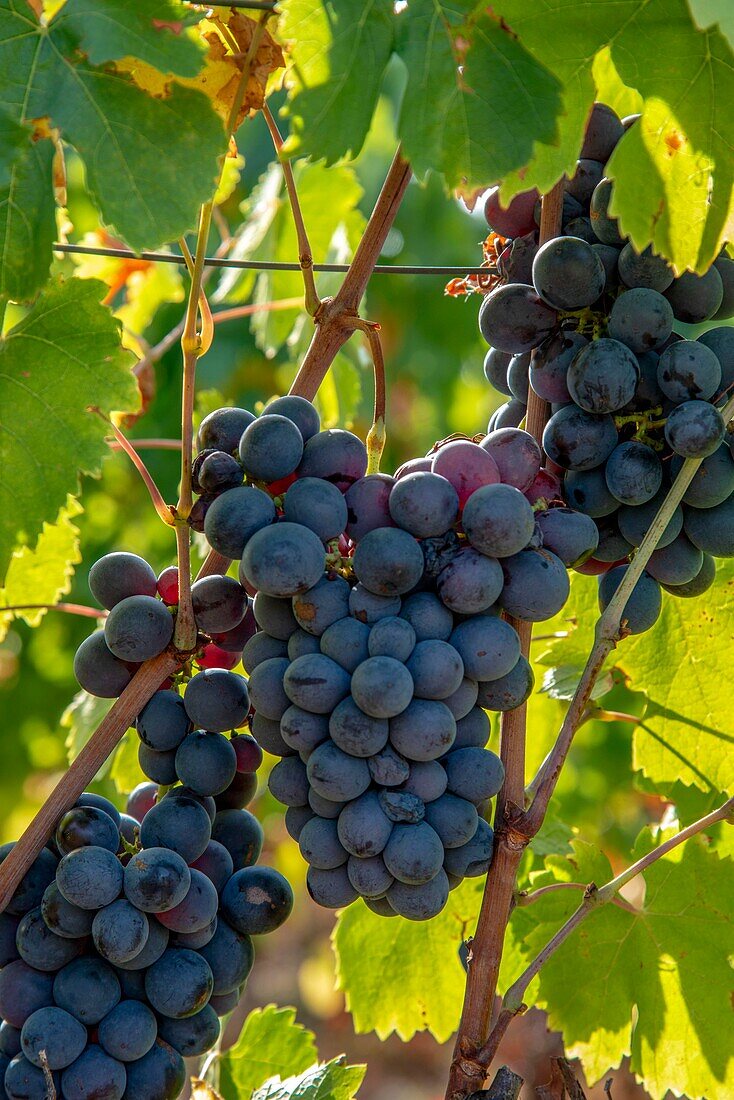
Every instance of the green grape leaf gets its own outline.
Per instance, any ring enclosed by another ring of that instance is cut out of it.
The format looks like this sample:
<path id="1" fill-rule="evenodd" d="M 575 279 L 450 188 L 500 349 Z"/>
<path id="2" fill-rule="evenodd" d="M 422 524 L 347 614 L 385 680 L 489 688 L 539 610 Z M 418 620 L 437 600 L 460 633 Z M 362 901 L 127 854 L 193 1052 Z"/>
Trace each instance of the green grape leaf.
<path id="1" fill-rule="evenodd" d="M 406 65 L 408 80 L 400 112 L 399 132 L 406 155 L 418 176 L 423 177 L 430 168 L 442 171 L 448 185 L 470 195 L 529 161 L 534 141 L 555 142 L 556 120 L 561 108 L 561 82 L 529 54 L 519 40 L 474 0 L 436 1 L 424 4 L 409 4 L 398 20 L 398 52 Z"/>
<path id="2" fill-rule="evenodd" d="M 285 155 L 309 155 L 332 164 L 343 157 L 357 154 L 363 145 L 376 106 L 384 71 L 393 48 L 394 24 L 392 0 L 324 0 L 318 4 L 310 0 L 291 0 L 284 8 L 279 27 L 279 38 L 291 42 L 290 63 L 287 79 L 291 88 L 287 110 L 290 120 L 290 134 L 284 147 Z"/>
<path id="3" fill-rule="evenodd" d="M 283 1080 L 277 1078 L 267 1082 L 253 1093 L 252 1100 L 353 1100 L 363 1080 L 366 1070 L 364 1065 L 346 1065 L 343 1055 L 326 1063 L 316 1065 L 302 1073 Z"/>
<path id="4" fill-rule="evenodd" d="M 337 985 L 343 992 L 357 1032 L 375 1031 L 381 1040 L 395 1031 L 404 1042 L 410 1040 L 417 1031 L 428 1030 L 440 1042 L 445 1042 L 458 1025 L 465 977 L 457 952 L 462 940 L 473 933 L 480 904 L 483 880 L 467 880 L 449 895 L 447 906 L 438 916 L 423 922 L 413 922 L 400 917 L 386 919 L 375 914 L 360 901 L 339 913 L 332 938 L 337 964 Z"/>
<path id="5" fill-rule="evenodd" d="M 718 561 L 715 585 L 703 599 L 678 599 L 664 593 L 662 614 L 652 631 L 625 640 L 618 649 L 616 663 L 631 679 L 631 687 L 645 692 L 649 701 L 642 722 L 635 729 L 633 740 L 633 765 L 656 783 L 673 783 L 677 780 L 706 790 L 725 791 L 734 787 L 734 737 L 730 731 L 729 663 L 727 647 L 720 642 L 734 633 L 734 562 Z"/>
<path id="6" fill-rule="evenodd" d="M 639 251 L 650 243 L 680 270 L 690 267 L 703 272 L 717 255 L 726 232 L 734 181 L 734 121 L 729 110 L 734 92 L 734 59 L 726 39 L 717 31 L 700 32 L 693 23 L 685 0 L 653 0 L 641 5 L 635 0 L 622 0 L 606 10 L 604 19 L 580 18 L 577 0 L 548 0 L 541 12 L 521 0 L 502 0 L 493 9 L 506 19 L 525 47 L 564 82 L 565 119 L 561 119 L 559 145 L 539 144 L 530 164 L 504 181 L 503 198 L 535 185 L 546 192 L 564 172 L 571 174 L 580 147 L 584 123 L 592 102 L 594 87 L 592 67 L 596 54 L 607 45 L 621 82 L 644 96 L 643 118 L 648 120 L 640 129 L 632 126 L 619 143 L 609 163 L 608 173 L 617 180 L 612 209 Z"/>
<path id="7" fill-rule="evenodd" d="M 727 39 L 730 45 L 734 49 L 734 9 L 729 0 L 688 0 L 688 6 L 694 21 L 701 30 L 707 30 L 711 27 L 717 25 L 719 30 Z"/>
<path id="8" fill-rule="evenodd" d="M 30 301 L 47 279 L 52 258 L 51 249 L 56 234 L 55 203 L 52 181 L 53 143 L 47 139 L 31 141 L 27 130 L 4 111 L 0 111 L 0 147 L 5 155 L 0 158 L 0 256 L 4 257 L 0 265 L 0 300 L 9 298 L 17 302 Z"/>
<path id="9" fill-rule="evenodd" d="M 75 37 L 91 64 L 97 65 L 131 55 L 153 66 L 162 72 L 187 77 L 194 77 L 202 67 L 205 51 L 205 45 L 186 34 L 186 29 L 200 21 L 203 13 L 195 13 L 177 0 L 67 0 L 53 22 L 54 31 L 64 29 Z"/>
<path id="10" fill-rule="evenodd" d="M 734 1090 L 734 1077 L 729 1030 L 722 1022 L 730 1018 L 734 979 L 729 960 L 734 946 L 730 901 L 734 887 L 734 863 L 710 850 L 705 837 L 699 836 L 676 848 L 645 871 L 645 900 L 638 913 L 608 903 L 592 913 L 556 952 L 539 972 L 537 1005 L 548 1012 L 550 1028 L 562 1031 L 565 1050 L 582 1060 L 588 1079 L 596 1080 L 628 1055 L 631 1069 L 653 1096 L 661 1097 L 670 1091 L 691 1096 L 725 1096 Z M 582 900 L 575 891 L 565 890 L 544 896 L 523 912 L 538 921 L 534 931 L 523 928 L 528 958 L 534 956 Z M 635 860 L 664 838 L 645 831 L 638 840 Z M 590 878 L 587 869 L 570 866 L 561 880 L 584 881 Z M 600 885 L 601 874 L 590 877 Z"/>
<path id="11" fill-rule="evenodd" d="M 82 512 L 82 507 L 75 498 L 69 496 L 53 524 L 44 522 L 35 549 L 23 546 L 13 552 L 3 586 L 0 590 L 0 641 L 4 638 L 10 624 L 17 617 L 33 627 L 39 624 L 47 612 L 42 608 L 5 612 L 1 609 L 27 604 L 56 604 L 61 596 L 69 592 L 75 565 L 81 561 L 79 546 L 79 531 L 72 520 Z"/>
<path id="12" fill-rule="evenodd" d="M 73 762 L 114 703 L 114 699 L 101 699 L 81 690 L 74 697 L 61 716 L 60 724 L 67 732 L 65 743 L 68 762 Z M 106 774 L 110 769 L 114 759 L 111 755 L 102 767 L 102 774 Z"/>
<path id="13" fill-rule="evenodd" d="M 717 578 L 705 601 L 679 598 L 663 593 L 662 615 L 650 631 L 623 639 L 607 660 L 607 669 L 616 665 L 628 678 L 630 688 L 646 695 L 647 703 L 642 719 L 633 728 L 633 766 L 651 781 L 664 787 L 677 781 L 705 790 L 726 791 L 734 785 L 733 735 L 729 732 L 728 649 L 719 641 L 734 633 L 734 561 L 717 561 Z M 546 625 L 549 632 L 562 629 L 561 621 L 570 632 L 567 638 L 552 639 L 535 660 L 548 668 L 569 663 L 582 667 L 593 645 L 594 626 L 598 615 L 595 580 L 578 576 L 572 579 L 570 598 L 560 615 Z"/>
<path id="14" fill-rule="evenodd" d="M 120 324 L 100 302 L 107 288 L 96 280 L 56 280 L 47 287 L 28 314 L 0 340 L 0 462 L 7 483 L 13 486 L 12 501 L 8 501 L 0 520 L 0 579 L 4 578 L 13 549 L 20 543 L 35 547 L 44 523 L 64 506 L 68 494 L 78 491 L 80 473 L 98 475 L 106 451 L 107 426 L 101 418 L 87 410 L 93 405 L 107 415 L 114 410 L 135 411 L 139 404 L 139 393 L 131 368 L 133 357 L 120 347 Z"/>
<path id="15" fill-rule="evenodd" d="M 299 200 L 313 255 L 318 262 L 348 263 L 365 227 L 365 219 L 358 207 L 363 191 L 353 168 L 346 165 L 328 168 L 321 162 L 311 163 L 300 161 L 293 165 Z M 290 336 L 296 324 L 303 327 L 304 343 L 309 341 L 313 331 L 312 321 L 303 312 L 303 280 L 300 272 L 264 272 L 256 276 L 232 270 L 224 275 L 213 297 L 215 301 L 241 302 L 252 295 L 255 305 L 295 300 L 291 306 L 283 310 L 265 309 L 254 314 L 251 325 L 259 347 L 269 355 L 278 350 Z M 233 258 L 291 262 L 298 253 L 298 242 L 290 207 L 282 180 L 282 169 L 276 163 L 262 179 L 246 208 L 250 213 L 232 253 Z M 337 274 L 320 273 L 315 277 L 321 297 L 336 293 L 342 277 Z"/>
<path id="16" fill-rule="evenodd" d="M 226 1096 L 247 1097 L 271 1078 L 300 1073 L 312 1066 L 319 1059 L 314 1034 L 296 1021 L 296 1009 L 291 1007 L 279 1008 L 272 1004 L 260 1009 L 255 1009 L 246 1018 L 237 1041 L 219 1060 L 221 1090 Z"/>
<path id="17" fill-rule="evenodd" d="M 129 729 L 120 742 L 110 763 L 108 762 L 105 768 L 120 794 L 127 795 L 142 781 L 142 776 L 138 756 L 140 741 L 135 730 Z"/>
<path id="18" fill-rule="evenodd" d="M 157 98 L 138 88 L 129 77 L 91 64 L 85 56 L 77 34 L 89 25 L 86 18 L 65 19 L 66 5 L 47 28 L 40 25 L 24 0 L 0 0 L 0 108 L 18 127 L 36 118 L 59 130 L 62 139 L 75 147 L 85 163 L 88 189 L 105 223 L 134 248 L 156 247 L 183 234 L 194 225 L 199 205 L 213 194 L 218 174 L 218 157 L 226 152 L 226 134 L 206 95 L 174 84 Z M 20 296 L 27 299 L 38 286 L 48 260 L 50 155 L 43 140 L 42 163 L 35 165 L 25 149 L 12 140 L 0 155 L 0 179 L 9 177 L 7 188 L 24 215 L 26 200 L 30 206 L 25 240 L 32 234 L 37 258 L 30 273 L 19 284 Z M 1 231 L 13 253 L 3 261 L 18 280 L 19 253 L 24 238 L 19 226 Z M 130 34 L 132 24 L 118 24 L 114 42 Z M 20 196 L 18 180 L 30 179 L 30 194 Z M 6 206 L 3 217 L 6 224 L 11 214 Z M 49 168 L 46 187 L 42 173 Z M 135 5 L 122 5 L 130 14 Z M 0 285 L 12 282 L 5 274 Z"/>
<path id="19" fill-rule="evenodd" d="M 167 98 L 157 99 L 134 86 L 124 77 L 83 64 L 73 65 L 49 42 L 49 51 L 53 50 L 54 96 L 50 96 L 51 88 L 44 89 L 32 98 L 32 109 L 39 113 L 49 113 L 65 139 L 75 147 L 86 164 L 88 189 L 105 222 L 136 250 L 152 247 L 180 236 L 193 227 L 199 205 L 212 194 L 216 186 L 217 156 L 225 151 L 224 129 L 203 94 L 175 85 Z"/>
<path id="20" fill-rule="evenodd" d="M 567 701 L 572 699 L 581 677 L 583 667 L 578 665 L 564 664 L 549 669 L 544 677 L 540 691 L 546 693 L 553 699 Z M 613 673 L 609 670 L 600 674 L 592 689 L 590 698 L 596 700 L 611 690 L 614 685 Z"/>
<path id="21" fill-rule="evenodd" d="M 596 90 L 596 100 L 604 103 L 611 107 L 621 118 L 637 113 L 641 110 L 644 100 L 638 91 L 625 85 L 622 81 L 612 59 L 611 53 L 608 48 L 604 48 L 595 56 L 592 66 L 592 73 Z"/>

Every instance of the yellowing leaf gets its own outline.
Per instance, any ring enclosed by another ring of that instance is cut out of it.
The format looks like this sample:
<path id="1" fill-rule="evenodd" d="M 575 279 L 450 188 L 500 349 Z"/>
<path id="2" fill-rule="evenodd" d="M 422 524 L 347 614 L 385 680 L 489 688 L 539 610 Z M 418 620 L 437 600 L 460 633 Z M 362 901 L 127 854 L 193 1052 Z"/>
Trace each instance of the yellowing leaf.
<path id="1" fill-rule="evenodd" d="M 208 48 L 203 68 L 195 77 L 178 77 L 176 82 L 206 94 L 222 121 L 227 120 L 240 84 L 244 61 L 259 21 L 252 19 L 239 10 L 206 20 L 201 23 L 201 29 Z M 284 64 L 282 51 L 266 28 L 258 46 L 237 120 L 235 130 L 250 111 L 259 109 L 264 101 L 268 77 Z M 155 97 L 168 97 L 171 89 L 171 81 L 156 69 L 135 57 L 125 57 L 114 63 L 117 70 L 130 73 L 137 85 Z"/>
<path id="2" fill-rule="evenodd" d="M 60 511 L 55 523 L 44 522 L 35 549 L 24 546 L 14 551 L 5 580 L 4 587 L 0 588 L 0 641 L 4 637 L 11 622 L 17 617 L 22 619 L 30 626 L 37 626 L 47 612 L 42 609 L 3 613 L 2 608 L 26 604 L 56 604 L 61 596 L 69 592 L 75 564 L 81 561 L 79 546 L 79 530 L 71 520 L 83 511 L 77 499 L 69 496 L 66 504 Z"/>

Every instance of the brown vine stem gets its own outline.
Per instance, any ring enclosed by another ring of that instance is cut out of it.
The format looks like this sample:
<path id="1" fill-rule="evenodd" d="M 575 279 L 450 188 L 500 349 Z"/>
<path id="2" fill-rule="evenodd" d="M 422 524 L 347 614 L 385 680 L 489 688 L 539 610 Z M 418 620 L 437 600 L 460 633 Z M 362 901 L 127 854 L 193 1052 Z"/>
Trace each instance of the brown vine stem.
<path id="1" fill-rule="evenodd" d="M 362 238 L 340 289 L 335 297 L 325 299 L 315 317 L 316 329 L 290 392 L 312 401 L 338 351 L 354 332 L 358 307 L 403 197 L 411 176 L 411 169 L 398 150 L 394 157 Z"/>
<path id="2" fill-rule="evenodd" d="M 314 318 L 321 305 L 321 301 L 316 288 L 313 267 L 313 256 L 301 210 L 291 163 L 287 158 L 282 159 L 283 140 L 275 120 L 266 103 L 264 102 L 262 112 L 271 135 L 276 152 L 280 160 L 288 194 L 298 243 L 299 259 L 304 285 L 304 303 L 307 312 Z"/>
<path id="3" fill-rule="evenodd" d="M 487 877 L 468 970 L 462 1017 L 457 1036 L 446 1095 L 447 1100 L 463 1097 L 481 1087 L 486 1073 L 486 1064 L 475 1056 L 488 1036 L 506 928 L 511 914 L 517 871 L 527 840 L 515 827 L 514 820 L 524 806 L 525 770 L 525 747 L 527 704 L 502 715 L 500 726 L 500 753 L 505 769 L 505 781 L 498 797 L 495 825 L 495 854 Z M 562 179 L 542 201 L 540 232 L 540 244 L 560 233 L 564 185 Z M 526 422 L 527 430 L 540 442 L 547 417 L 548 406 L 530 388 Z M 507 617 L 520 639 L 521 651 L 527 658 L 533 633 L 531 623 Z"/>
<path id="4" fill-rule="evenodd" d="M 495 892 L 512 886 L 523 849 L 540 829 L 577 729 L 585 719 L 592 689 L 608 655 L 623 635 L 623 615 L 627 602 L 651 555 L 703 459 L 686 459 L 612 599 L 597 622 L 596 639 L 554 745 L 528 790 L 529 808 L 524 811 L 512 806 L 508 822 L 499 832 L 499 843 L 487 880 L 485 899 L 489 896 L 486 927 L 494 931 L 491 919 L 504 912 L 509 916 L 509 904 L 505 909 L 502 896 L 498 901 Z M 478 1046 L 458 1040 L 446 1100 L 463 1100 L 484 1077 L 499 1042 L 497 1027 L 506 1029 L 514 1014 L 506 1008 L 501 1011 L 493 1033 L 497 1044 L 485 1042 Z M 501 934 L 490 941 L 493 982 L 486 987 L 485 1018 L 490 1019 L 505 927 L 501 926 Z M 728 424 L 734 414 L 734 397 L 722 409 L 723 421 Z M 467 986 L 472 982 L 472 965 L 470 965 Z M 485 907 L 483 902 L 480 925 Z"/>
<path id="5" fill-rule="evenodd" d="M 10 853 L 0 866 L 0 913 L 3 911 L 18 884 L 52 834 L 60 817 L 75 804 L 80 795 L 118 744 L 136 716 L 165 679 L 182 665 L 186 656 L 168 651 L 143 665 L 117 700 L 59 782 Z M 197 578 L 226 572 L 230 561 L 212 550 L 198 572 Z M 59 610 L 63 605 L 54 605 L 50 610 Z M 101 617 L 107 613 L 101 609 L 97 614 Z M 86 614 L 95 609 L 83 609 Z M 0 614 L 9 609 L 0 608 Z"/>
<path id="6" fill-rule="evenodd" d="M 143 706 L 166 678 L 180 666 L 182 659 L 172 652 L 167 651 L 143 665 L 113 705 L 90 739 L 62 777 L 21 837 L 0 866 L 0 913 L 4 910 L 16 888 L 38 854 L 52 835 L 60 817 L 74 804 L 119 742 Z"/>
<path id="7" fill-rule="evenodd" d="M 479 1053 L 479 1058 L 489 1063 L 498 1049 L 499 1044 L 512 1018 L 524 1010 L 523 998 L 531 981 L 537 976 L 543 966 L 586 918 L 600 906 L 613 901 L 621 888 L 683 842 L 723 820 L 731 820 L 734 813 L 734 797 L 731 797 L 717 809 L 684 828 L 635 862 L 600 888 L 592 883 L 586 887 L 583 901 L 574 912 L 540 951 L 505 994 L 497 1021 L 485 1045 Z"/>

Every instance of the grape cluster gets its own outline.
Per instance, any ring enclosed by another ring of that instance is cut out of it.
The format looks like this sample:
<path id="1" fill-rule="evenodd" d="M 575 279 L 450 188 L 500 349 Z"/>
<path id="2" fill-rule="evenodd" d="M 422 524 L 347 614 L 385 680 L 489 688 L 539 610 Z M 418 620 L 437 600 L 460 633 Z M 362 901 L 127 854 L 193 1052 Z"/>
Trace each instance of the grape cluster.
<path id="1" fill-rule="evenodd" d="M 606 607 L 685 458 L 704 459 L 632 594 L 624 613 L 630 633 L 648 630 L 660 614 L 663 590 L 683 598 L 701 594 L 714 582 L 716 556 L 734 556 L 734 436 L 727 437 L 721 411 L 734 386 L 734 330 L 728 326 L 713 327 L 693 341 L 673 331 L 675 323 L 694 324 L 734 316 L 734 263 L 724 250 L 703 277 L 689 272 L 676 278 L 668 264 L 648 247 L 641 255 L 621 234 L 612 210 L 614 190 L 604 166 L 625 129 L 635 124 L 637 115 L 621 121 L 610 108 L 597 103 L 591 115 L 576 172 L 565 184 L 561 236 L 538 246 L 539 199 L 535 191 L 519 195 L 503 210 L 495 187 L 484 204 L 500 278 L 480 307 L 479 326 L 489 346 L 484 365 L 487 380 L 510 400 L 493 415 L 488 429 L 522 424 L 530 388 L 551 405 L 551 415 L 543 434 L 551 507 L 537 516 L 539 528 L 557 538 L 571 538 L 582 514 L 595 524 L 595 547 L 580 571 L 598 575 L 600 607 Z"/>
<path id="2" fill-rule="evenodd" d="M 532 502 L 547 491 L 539 446 L 529 434 L 514 427 L 492 431 L 480 443 L 463 437 L 444 441 L 426 457 L 409 461 L 393 475 L 369 473 L 365 444 L 348 430 L 323 430 L 312 404 L 293 395 L 271 403 L 258 418 L 234 408 L 219 409 L 203 421 L 199 434 L 200 457 L 225 469 L 225 454 L 239 465 L 242 483 L 204 494 L 204 530 L 212 549 L 239 562 L 239 581 L 251 597 L 257 631 L 245 643 L 241 661 L 248 674 L 252 732 L 262 748 L 281 758 L 270 774 L 270 790 L 286 807 L 286 825 L 309 865 L 306 884 L 314 900 L 327 907 L 342 907 L 361 896 L 376 913 L 426 920 L 444 908 L 449 890 L 466 876 L 485 874 L 492 856 L 493 832 L 483 814 L 504 780 L 501 761 L 485 747 L 489 736 L 488 710 L 506 710 L 522 704 L 532 689 L 532 674 L 515 630 L 499 612 L 537 622 L 561 609 L 569 593 L 566 563 L 589 556 L 595 526 L 583 515 L 574 539 L 541 536 Z M 186 687 L 184 707 L 195 680 Z"/>
<path id="3" fill-rule="evenodd" d="M 276 870 L 255 866 L 263 838 L 257 819 L 241 810 L 216 811 L 213 799 L 176 787 L 157 801 L 157 785 L 145 782 L 132 792 L 124 815 L 104 797 L 88 792 L 59 821 L 52 841 L 44 848 L 21 881 L 0 921 L 0 1094 L 10 1100 L 42 1100 L 48 1093 L 44 1070 L 51 1073 L 59 1100 L 176 1100 L 187 1081 L 183 1058 L 202 1054 L 213 1046 L 220 1033 L 220 1018 L 235 1007 L 253 964 L 252 936 L 270 932 L 286 919 L 293 903 L 289 885 Z M 251 762 L 260 757 L 256 746 L 248 747 Z M 0 847 L 1 862 L 14 845 Z"/>

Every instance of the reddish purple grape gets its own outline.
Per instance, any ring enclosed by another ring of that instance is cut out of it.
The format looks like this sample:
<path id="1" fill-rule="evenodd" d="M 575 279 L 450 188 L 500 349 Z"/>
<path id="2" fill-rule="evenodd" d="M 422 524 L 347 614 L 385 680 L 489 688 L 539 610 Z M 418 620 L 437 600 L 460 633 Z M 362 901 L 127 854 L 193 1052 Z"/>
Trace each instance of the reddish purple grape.
<path id="1" fill-rule="evenodd" d="M 462 508 L 474 491 L 485 485 L 499 483 L 501 479 L 499 469 L 493 457 L 479 445 L 468 440 L 456 440 L 443 445 L 434 456 L 432 464 L 432 472 L 439 474 L 448 480 L 456 490 Z"/>

